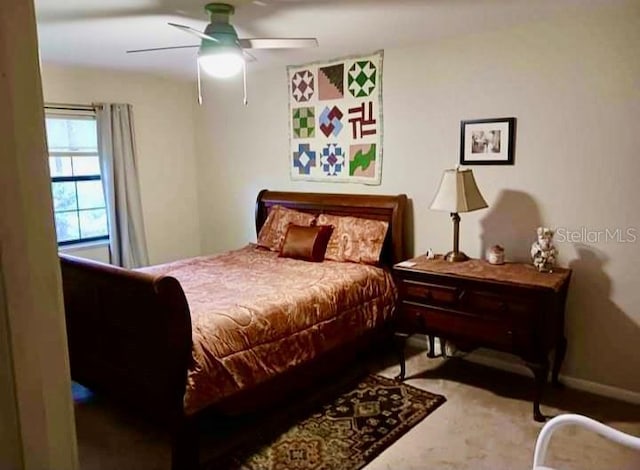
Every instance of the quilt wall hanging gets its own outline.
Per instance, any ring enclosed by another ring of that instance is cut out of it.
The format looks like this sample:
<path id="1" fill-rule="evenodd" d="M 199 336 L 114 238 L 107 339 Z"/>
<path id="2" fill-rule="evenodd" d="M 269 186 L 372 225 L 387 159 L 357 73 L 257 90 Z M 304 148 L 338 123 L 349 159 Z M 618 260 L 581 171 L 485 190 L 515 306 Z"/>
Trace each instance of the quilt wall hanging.
<path id="1" fill-rule="evenodd" d="M 290 173 L 293 180 L 332 182 L 347 182 L 377 185 L 381 183 L 383 122 L 382 115 L 382 79 L 383 51 L 371 55 L 339 59 L 326 62 L 287 67 L 289 98 L 290 153 L 289 158 Z"/>

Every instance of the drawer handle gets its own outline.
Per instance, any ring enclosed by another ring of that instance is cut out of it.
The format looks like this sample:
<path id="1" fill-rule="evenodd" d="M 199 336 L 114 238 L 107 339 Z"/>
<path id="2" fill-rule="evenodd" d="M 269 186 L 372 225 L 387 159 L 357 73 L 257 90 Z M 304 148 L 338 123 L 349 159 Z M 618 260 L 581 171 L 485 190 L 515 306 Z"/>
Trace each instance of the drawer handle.
<path id="1" fill-rule="evenodd" d="M 464 290 L 462 290 L 458 296 L 458 302 L 462 301 L 462 300 L 466 295 L 466 291 Z"/>

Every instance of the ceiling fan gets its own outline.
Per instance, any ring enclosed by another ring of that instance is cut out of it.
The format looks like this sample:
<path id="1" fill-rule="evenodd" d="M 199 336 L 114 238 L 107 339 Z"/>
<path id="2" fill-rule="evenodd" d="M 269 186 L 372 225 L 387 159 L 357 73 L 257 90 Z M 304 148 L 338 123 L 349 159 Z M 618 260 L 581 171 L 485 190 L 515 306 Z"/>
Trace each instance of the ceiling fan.
<path id="1" fill-rule="evenodd" d="M 198 102 L 202 104 L 202 95 L 200 79 L 200 73 L 201 69 L 213 77 L 224 78 L 233 76 L 243 70 L 244 101 L 247 105 L 246 82 L 246 61 L 252 61 L 257 60 L 245 50 L 250 49 L 280 49 L 317 47 L 318 41 L 314 38 L 239 38 L 234 27 L 230 22 L 230 16 L 236 11 L 233 5 L 222 3 L 208 3 L 204 8 L 209 15 L 210 22 L 203 32 L 187 26 L 174 23 L 167 23 L 171 26 L 197 37 L 201 40 L 200 44 L 194 45 L 161 47 L 146 49 L 127 50 L 127 53 L 153 52 L 174 49 L 199 48 L 197 60 Z"/>

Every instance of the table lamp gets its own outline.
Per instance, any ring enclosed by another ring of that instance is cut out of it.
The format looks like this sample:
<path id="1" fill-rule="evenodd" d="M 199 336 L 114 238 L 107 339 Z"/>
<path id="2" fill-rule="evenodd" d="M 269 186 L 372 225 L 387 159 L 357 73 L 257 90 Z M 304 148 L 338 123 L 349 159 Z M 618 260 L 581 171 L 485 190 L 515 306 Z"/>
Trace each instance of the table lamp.
<path id="1" fill-rule="evenodd" d="M 477 186 L 471 169 L 464 169 L 458 168 L 445 170 L 442 177 L 439 188 L 430 207 L 433 210 L 438 210 L 450 212 L 454 230 L 453 237 L 453 250 L 445 255 L 445 259 L 450 262 L 457 262 L 469 260 L 468 256 L 459 250 L 459 225 L 460 219 L 459 212 L 468 212 L 488 207 Z"/>

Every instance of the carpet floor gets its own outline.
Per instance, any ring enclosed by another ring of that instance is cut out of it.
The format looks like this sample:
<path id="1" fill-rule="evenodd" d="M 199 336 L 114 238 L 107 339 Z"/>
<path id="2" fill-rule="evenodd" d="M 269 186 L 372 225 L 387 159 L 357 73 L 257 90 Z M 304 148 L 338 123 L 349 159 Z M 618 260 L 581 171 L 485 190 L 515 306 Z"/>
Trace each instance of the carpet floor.
<path id="1" fill-rule="evenodd" d="M 478 365 L 462 359 L 428 359 L 422 350 L 413 350 L 407 363 L 407 384 L 446 397 L 447 401 L 425 419 L 418 423 L 365 466 L 364 470 L 416 470 L 420 469 L 507 470 L 531 469 L 534 445 L 542 424 L 532 421 L 530 400 L 532 379 Z M 99 397 L 89 396 L 76 403 L 75 409 L 81 470 L 167 470 L 170 455 L 169 438 L 164 432 L 121 411 Z M 640 470 L 640 455 L 582 430 L 569 427 L 558 431 L 552 440 L 547 463 L 561 470 L 596 469 Z M 571 389 L 556 390 L 549 388 L 542 403 L 542 412 L 548 415 L 571 412 L 587 415 L 634 435 L 640 435 L 640 407 Z M 262 419 L 235 420 L 235 435 L 246 438 L 271 424 L 272 416 Z M 368 366 L 370 371 L 390 378 L 397 374 L 398 366 L 390 355 L 373 361 Z M 216 457 L 206 453 L 206 448 L 221 448 L 220 438 L 212 434 L 202 438 L 203 458 L 206 462 Z"/>

